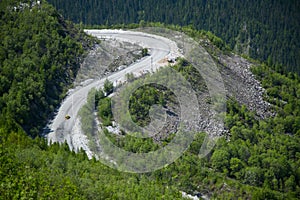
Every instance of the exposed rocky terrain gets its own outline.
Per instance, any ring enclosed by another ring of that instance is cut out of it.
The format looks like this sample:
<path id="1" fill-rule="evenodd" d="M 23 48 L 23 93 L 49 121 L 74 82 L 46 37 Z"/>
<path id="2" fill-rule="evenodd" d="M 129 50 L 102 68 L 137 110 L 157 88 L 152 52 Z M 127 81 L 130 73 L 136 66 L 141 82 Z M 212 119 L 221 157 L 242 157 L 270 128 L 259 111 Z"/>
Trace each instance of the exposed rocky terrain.
<path id="1" fill-rule="evenodd" d="M 76 86 L 81 84 L 85 81 L 91 79 L 101 79 L 106 75 L 120 69 L 130 65 L 131 64 L 142 57 L 141 54 L 142 47 L 138 45 L 127 42 L 121 42 L 117 40 L 102 40 L 100 44 L 95 47 L 88 55 L 82 64 L 76 78 L 75 85 Z"/>
<path id="2" fill-rule="evenodd" d="M 256 114 L 256 117 L 262 119 L 274 116 L 275 114 L 270 103 L 264 101 L 264 95 L 266 95 L 265 91 L 258 80 L 256 80 L 250 69 L 250 68 L 256 64 L 247 60 L 240 56 L 227 52 L 221 51 L 208 40 L 200 40 L 200 43 L 210 55 L 216 64 L 222 79 L 226 92 L 226 97 L 227 99 L 231 98 L 237 100 L 238 103 L 245 106 Z M 195 131 L 203 131 L 208 133 L 213 136 L 220 136 L 225 134 L 228 132 L 224 128 L 224 124 L 214 120 L 215 113 L 210 108 L 210 95 L 206 87 L 204 90 L 198 91 L 196 90 L 199 106 L 199 113 L 197 122 L 193 122 L 196 124 L 191 124 Z M 157 141 L 167 138 L 169 134 L 177 131 L 180 118 L 180 108 L 173 105 L 173 106 L 167 108 L 167 113 L 173 113 L 168 115 L 163 131 L 162 129 L 159 133 L 155 135 L 154 139 Z M 154 34 L 159 34 L 163 36 L 169 35 L 168 37 L 173 39 L 177 43 L 178 47 L 182 49 L 183 53 L 189 51 L 192 45 L 188 45 L 188 39 L 185 39 L 183 35 L 170 32 L 165 33 L 158 30 Z M 153 32 L 152 28 L 149 32 Z M 202 78 L 201 82 L 204 82 Z M 204 84 L 199 82 L 198 84 Z"/>
<path id="3" fill-rule="evenodd" d="M 246 105 L 247 108 L 255 113 L 257 118 L 261 118 L 262 119 L 274 116 L 275 113 L 272 110 L 271 104 L 265 101 L 263 97 L 265 95 L 265 91 L 262 87 L 259 81 L 256 80 L 250 69 L 254 64 L 241 57 L 237 55 L 232 54 L 228 55 L 219 53 L 218 57 L 220 73 L 223 79 L 224 84 L 226 91 L 226 97 L 229 98 L 235 99 L 242 105 Z M 228 131 L 222 130 L 223 126 L 219 124 L 212 120 L 213 113 L 209 108 L 209 102 L 210 96 L 207 90 L 197 93 L 200 111 L 198 123 L 194 125 L 197 131 L 203 131 L 217 135 L 224 134 Z M 179 108 L 171 108 L 168 113 L 174 113 L 174 109 L 176 114 L 168 115 L 166 125 L 163 130 L 162 130 L 155 136 L 155 140 L 159 140 L 166 137 L 169 133 L 173 133 L 177 131 L 177 126 L 179 123 L 179 115 L 180 117 Z"/>
<path id="4" fill-rule="evenodd" d="M 259 81 L 256 80 L 254 76 L 251 72 L 250 69 L 253 64 L 241 57 L 233 54 L 229 56 L 227 55 L 219 55 L 219 61 L 221 65 L 222 65 L 220 71 L 222 75 L 224 81 L 228 96 L 233 97 L 241 104 L 246 105 L 248 109 L 255 112 L 259 118 L 267 118 L 274 115 L 271 111 L 270 103 L 264 101 L 263 96 L 265 95 L 265 91 L 262 87 Z"/>
<path id="5" fill-rule="evenodd" d="M 235 99 L 241 104 L 245 105 L 250 110 L 255 112 L 258 118 L 266 118 L 275 114 L 271 112 L 271 105 L 264 101 L 263 97 L 266 93 L 249 69 L 255 64 L 239 56 L 227 52 L 223 52 L 218 49 L 207 40 L 201 40 L 200 43 L 210 53 L 212 58 L 216 64 L 222 79 L 226 92 L 226 97 Z M 109 41 L 104 41 L 94 50 L 87 56 L 89 56 L 83 64 L 76 82 L 77 84 L 81 83 L 85 80 L 102 78 L 109 73 L 122 69 L 134 62 L 140 55 L 141 47 L 137 45 L 110 39 Z M 214 119 L 216 113 L 211 108 L 211 98 L 208 89 L 204 86 L 203 89 L 197 90 L 198 85 L 206 85 L 200 77 L 201 81 L 194 84 L 199 106 L 197 121 L 189 122 L 188 129 L 190 126 L 192 131 L 203 131 L 212 136 L 220 136 L 227 133 L 223 123 Z M 180 106 L 173 103 L 169 103 L 162 109 L 167 113 L 163 128 L 153 135 L 153 140 L 159 143 L 163 140 L 168 138 L 171 134 L 177 132 L 180 124 Z M 183 53 L 188 51 L 190 47 L 185 39 L 180 40 L 182 36 L 173 35 L 169 37 L 176 41 L 178 47 L 183 49 Z M 118 130 L 113 130 L 117 132 Z"/>

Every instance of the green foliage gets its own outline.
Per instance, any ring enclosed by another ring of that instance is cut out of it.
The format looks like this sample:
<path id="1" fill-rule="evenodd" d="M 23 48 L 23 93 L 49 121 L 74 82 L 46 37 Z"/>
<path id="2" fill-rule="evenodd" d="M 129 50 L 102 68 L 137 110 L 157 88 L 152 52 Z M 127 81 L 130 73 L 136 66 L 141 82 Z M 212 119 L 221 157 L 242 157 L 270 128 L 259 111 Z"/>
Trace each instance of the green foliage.
<path id="1" fill-rule="evenodd" d="M 114 87 L 112 82 L 107 79 L 106 79 L 104 83 L 104 91 L 106 95 L 107 96 L 113 92 Z"/>
<path id="2" fill-rule="evenodd" d="M 173 27 L 180 26 L 188 26 L 194 29 L 210 31 L 230 45 L 230 48 L 241 54 L 247 55 L 253 58 L 268 62 L 269 65 L 284 71 L 300 72 L 300 57 L 299 52 L 300 36 L 299 20 L 300 16 L 299 9 L 300 5 L 298 0 L 282 1 L 278 0 L 274 1 L 268 0 L 264 1 L 250 0 L 252 1 L 218 0 L 205 1 L 199 0 L 190 1 L 180 0 L 175 1 L 165 0 L 117 0 L 112 3 L 104 0 L 100 1 L 67 0 L 63 1 L 59 0 L 49 0 L 56 8 L 61 9 L 66 17 L 77 23 L 81 22 L 87 25 L 100 25 L 115 28 L 130 28 L 145 27 L 151 22 L 162 22 L 153 24 L 174 24 Z M 213 37 L 214 42 L 218 44 L 223 43 L 217 37 Z M 130 27 L 125 25 L 130 23 Z"/>
<path id="3" fill-rule="evenodd" d="M 148 49 L 147 48 L 143 48 L 142 51 L 142 57 L 144 57 L 148 55 Z"/>
<path id="4" fill-rule="evenodd" d="M 286 116 L 299 113 L 293 109 L 280 114 L 275 118 L 263 120 L 258 120 L 254 113 L 248 111 L 245 106 L 240 106 L 235 100 L 228 100 L 227 113 L 225 122 L 231 136 L 227 139 L 220 138 L 213 152 L 205 158 L 199 160 L 198 153 L 203 141 L 205 134 L 201 133 L 197 134 L 189 149 L 178 160 L 160 170 L 140 175 L 134 174 L 121 173 L 111 169 L 94 160 L 88 161 L 86 155 L 81 151 L 77 154 L 71 153 L 66 144 L 60 146 L 56 143 L 48 147 L 45 140 L 38 138 L 34 140 L 28 138 L 21 133 L 6 134 L 4 130 L 0 129 L 1 136 L 0 151 L 0 178 L 1 182 L 0 193 L 3 198 L 54 198 L 103 199 L 107 198 L 152 199 L 179 199 L 181 195 L 177 192 L 181 190 L 191 193 L 195 191 L 208 195 L 212 198 L 225 199 L 231 198 L 256 199 L 297 199 L 300 193 L 300 161 L 300 150 L 299 145 L 300 141 L 298 131 L 287 134 L 289 129 L 284 126 Z M 106 136 L 116 145 L 126 150 L 134 152 L 147 152 L 156 150 L 162 146 L 156 143 L 150 138 L 138 138 L 128 135 L 118 136 L 105 131 Z M 288 77 L 279 75 L 272 71 L 262 71 L 259 76 L 263 82 L 268 77 L 278 76 L 282 87 L 288 90 L 295 85 L 293 81 L 298 80 L 297 76 Z M 109 102 L 102 92 L 96 91 L 98 101 Z M 294 94 L 288 97 L 292 105 L 297 102 L 298 96 Z M 282 125 L 280 132 L 277 128 Z M 279 104 L 276 109 L 280 110 Z"/>
<path id="5" fill-rule="evenodd" d="M 291 104 L 294 109 L 284 109 L 285 106 L 281 104 L 274 105 L 278 112 L 276 117 L 259 121 L 255 119 L 255 115 L 233 101 L 228 101 L 228 113 L 225 120 L 226 124 L 230 131 L 231 137 L 228 143 L 220 142 L 210 160 L 212 167 L 225 172 L 229 171 L 229 176 L 241 181 L 243 183 L 254 186 L 268 188 L 269 194 L 275 195 L 274 191 L 278 191 L 285 193 L 291 197 L 295 195 L 295 187 L 299 188 L 299 182 L 294 179 L 298 173 L 297 171 L 300 165 L 297 158 L 300 150 L 299 146 L 300 140 L 298 133 L 299 129 L 292 119 L 299 117 L 298 106 L 298 98 L 296 93 L 290 93 L 280 97 L 268 96 L 270 99 L 283 97 L 287 100 L 287 104 Z M 298 78 L 295 74 L 292 79 L 274 72 L 266 67 L 261 67 L 252 69 L 259 77 L 267 88 L 278 87 L 279 81 L 281 87 L 284 87 L 286 91 L 294 90 L 299 83 Z M 261 196 L 263 194 L 259 192 L 255 195 Z M 271 93 L 277 96 L 282 93 Z M 225 152 L 230 153 L 225 155 Z M 292 181 L 295 181 L 293 185 Z M 262 197 L 256 197 L 259 199 Z"/>
<path id="6" fill-rule="evenodd" d="M 111 103 L 111 99 L 107 97 L 99 100 L 98 107 L 97 106 L 98 114 L 99 118 L 100 116 L 101 121 L 104 126 L 108 126 L 112 125 L 112 116 Z"/>
<path id="7" fill-rule="evenodd" d="M 191 85 L 194 91 L 203 92 L 203 91 L 207 91 L 207 87 L 204 80 L 201 75 L 199 71 L 194 67 L 186 60 L 181 58 L 179 58 L 176 65 L 172 66 L 173 68 L 174 69 L 180 73 Z"/>
<path id="8" fill-rule="evenodd" d="M 104 90 L 97 90 L 99 91 L 95 91 L 95 105 L 97 106 L 101 98 L 102 100 L 105 96 L 104 92 L 102 91 Z"/>
<path id="9" fill-rule="evenodd" d="M 189 150 L 179 159 L 168 167 L 150 174 L 161 181 L 165 181 L 185 191 L 210 191 L 214 197 L 223 198 L 235 198 L 239 197 L 244 198 L 263 199 L 267 198 L 280 199 L 296 199 L 300 191 L 299 173 L 300 165 L 299 159 L 300 151 L 300 146 L 299 129 L 297 119 L 299 115 L 298 105 L 299 99 L 297 91 L 299 87 L 299 79 L 297 75 L 291 74 L 288 76 L 281 75 L 273 71 L 266 67 L 253 68 L 253 70 L 266 88 L 280 87 L 283 88 L 265 98 L 270 99 L 284 99 L 286 103 L 277 104 L 273 105 L 277 113 L 276 117 L 263 120 L 259 120 L 253 112 L 248 111 L 246 107 L 239 105 L 235 100 L 229 100 L 227 106 L 227 114 L 225 120 L 225 124 L 229 131 L 230 136 L 227 141 L 225 138 L 219 139 L 214 151 L 207 158 L 200 160 L 197 156 L 203 140 L 203 134 L 197 135 Z M 122 146 L 138 152 L 139 148 L 134 149 L 133 147 L 139 147 L 140 141 L 136 140 L 129 140 L 115 139 L 115 142 Z M 174 68 L 178 70 L 182 70 L 189 64 L 182 61 L 181 65 Z M 288 103 L 292 109 L 285 108 Z M 126 146 L 127 141 L 130 145 Z"/>
<path id="10" fill-rule="evenodd" d="M 4 137 L 1 131 L 0 156 L 0 198 L 3 199 L 171 199 L 182 199 L 178 190 L 172 186 L 167 187 L 161 182 L 150 178 L 145 175 L 122 173 L 112 169 L 94 160 L 88 160 L 84 152 L 81 150 L 76 154 L 69 151 L 67 144 L 59 145 L 55 143 L 49 147 L 45 140 L 37 137 L 34 141 L 24 134 L 11 133 Z"/>
<path id="11" fill-rule="evenodd" d="M 299 173 L 300 165 L 299 161 L 300 149 L 299 129 L 297 120 L 299 116 L 298 105 L 298 98 L 299 79 L 297 75 L 291 74 L 287 76 L 278 74 L 266 67 L 252 68 L 267 90 L 281 86 L 276 92 L 268 93 L 267 100 L 276 99 L 275 104 L 272 105 L 277 113 L 276 117 L 259 121 L 255 113 L 247 110 L 246 106 L 240 105 L 235 100 L 229 100 L 227 106 L 227 114 L 225 118 L 225 124 L 229 131 L 229 137 L 227 141 L 225 138 L 220 139 L 217 144 L 214 151 L 207 158 L 200 160 L 197 156 L 203 140 L 203 134 L 198 134 L 188 150 L 179 160 L 167 167 L 157 172 L 153 172 L 150 176 L 170 185 L 174 185 L 184 191 L 210 191 L 213 196 L 220 198 L 231 198 L 236 197 L 260 199 L 266 198 L 291 199 L 296 198 L 300 190 Z M 159 146 L 150 139 L 145 139 L 135 138 L 126 134 L 121 136 L 106 133 L 109 138 L 117 145 L 126 150 L 136 152 L 147 152 L 162 147 L 160 143 Z M 156 87 L 145 86 L 138 89 L 131 97 L 131 117 L 143 112 L 148 110 L 143 108 L 155 103 Z M 183 74 L 196 89 L 205 89 L 201 84 L 201 76 L 196 73 L 187 61 L 180 59 L 178 65 L 173 66 L 176 70 Z M 280 99 L 282 102 L 284 98 L 285 103 L 277 103 Z M 225 186 L 230 192 L 225 192 Z M 167 97 L 172 99 L 172 95 Z"/>
<path id="12" fill-rule="evenodd" d="M 105 134 L 114 144 L 123 149 L 130 152 L 139 153 L 145 153 L 159 149 L 159 145 L 154 142 L 152 138 L 140 138 L 132 136 L 135 134 L 127 134 L 124 136 L 120 136 L 109 133 L 105 128 Z"/>
<path id="13" fill-rule="evenodd" d="M 279 73 L 275 72 L 264 65 L 257 67 L 253 68 L 252 70 L 262 82 L 263 87 L 266 89 L 267 93 L 266 99 L 274 105 L 274 109 L 278 115 L 271 122 L 278 130 L 283 129 L 284 133 L 300 135 L 300 101 L 300 79 L 298 75 L 290 73 L 286 76 Z M 279 127 L 282 126 L 282 128 Z"/>
<path id="14" fill-rule="evenodd" d="M 96 89 L 93 89 L 89 91 L 87 99 L 87 103 L 81 107 L 79 111 L 78 112 L 79 117 L 80 115 L 81 124 L 81 128 L 84 134 L 88 136 L 89 140 L 92 141 L 93 136 L 95 129 L 94 113 L 95 109 L 95 97 L 96 93 L 99 94 L 96 91 Z"/>
<path id="15" fill-rule="evenodd" d="M 211 158 L 211 162 L 213 167 L 218 170 L 222 170 L 221 171 L 225 170 L 229 167 L 229 163 L 230 157 L 228 156 L 230 156 L 228 152 L 223 150 L 216 150 L 213 154 Z"/>
<path id="16" fill-rule="evenodd" d="M 126 100 L 129 99 L 129 113 L 121 113 L 122 116 L 117 116 L 119 120 L 123 120 L 122 123 L 128 125 L 126 124 L 130 124 L 129 119 L 131 118 L 133 122 L 137 123 L 140 126 L 147 126 L 151 121 L 149 113 L 151 107 L 156 104 L 161 106 L 165 108 L 169 106 L 174 106 L 179 103 L 174 93 L 166 87 L 159 84 L 153 84 L 153 82 L 158 82 L 158 80 L 153 80 L 151 79 L 168 80 L 170 75 L 168 69 L 161 68 L 157 73 L 155 77 L 150 75 L 140 79 L 130 82 L 126 87 L 121 90 L 121 97 L 120 102 L 117 106 L 127 106 Z M 178 71 L 191 85 L 194 90 L 199 91 L 203 91 L 207 90 L 205 83 L 199 72 L 193 67 L 190 63 L 183 59 L 179 59 L 178 63 L 176 65 L 172 66 L 174 70 Z M 173 86 L 178 84 L 175 79 L 170 81 L 167 83 Z M 147 80 L 151 80 L 152 84 L 147 84 Z M 132 89 L 135 91 L 132 93 Z M 136 90 L 133 88 L 137 88 Z"/>
<path id="17" fill-rule="evenodd" d="M 77 154 L 70 152 L 67 144 L 53 144 L 48 146 L 46 140 L 38 137 L 30 139 L 22 130 L 30 131 L 31 135 L 36 135 L 40 126 L 59 103 L 66 88 L 76 74 L 81 54 L 89 43 L 79 44 L 86 39 L 71 23 L 67 22 L 51 7 L 43 0 L 41 7 L 25 8 L 14 10 L 13 6 L 20 5 L 14 1 L 1 1 L 0 6 L 1 17 L 0 42 L 0 106 L 1 110 L 0 121 L 0 199 L 181 199 L 180 190 L 191 193 L 198 191 L 216 199 L 297 199 L 300 195 L 300 104 L 300 78 L 296 74 L 290 73 L 282 75 L 263 65 L 253 69 L 253 71 L 266 89 L 267 93 L 265 99 L 271 103 L 276 115 L 273 119 L 258 119 L 255 114 L 233 100 L 228 101 L 225 124 L 230 136 L 221 138 L 213 151 L 205 158 L 199 160 L 198 153 L 204 139 L 205 133 L 198 133 L 189 148 L 178 160 L 160 170 L 144 174 L 135 174 L 121 173 L 105 166 L 94 159 L 89 160 L 82 149 Z M 151 104 L 156 103 L 163 105 L 172 101 L 176 103 L 171 94 L 156 86 L 145 86 L 143 92 L 138 89 L 131 99 L 133 115 L 140 112 L 137 118 L 144 119 Z M 85 132 L 92 133 L 93 125 L 93 114 L 96 104 L 101 120 L 111 121 L 110 99 L 104 97 L 104 91 L 91 91 L 88 97 L 88 103 L 80 111 Z M 106 135 L 117 145 L 126 150 L 134 152 L 147 152 L 157 150 L 167 143 L 171 137 L 159 144 L 155 143 L 151 138 L 136 138 L 128 134 L 120 136 L 111 134 L 106 131 Z M 200 75 L 186 60 L 179 60 L 179 64 L 173 67 L 191 83 L 194 90 L 206 90 Z M 208 32 L 202 32 L 220 48 L 226 48 L 221 40 Z M 139 19 L 144 27 L 148 12 L 139 11 Z M 194 37 L 202 33 L 185 26 L 184 30 Z M 247 41 L 246 33 L 240 33 L 239 40 Z M 273 54 L 268 60 L 270 65 L 273 61 Z M 167 96 L 158 95 L 162 90 Z M 290 40 L 295 43 L 293 34 Z M 188 11 L 185 19 L 190 18 Z M 288 28 L 284 34 L 290 33 Z M 113 2 L 114 6 L 119 5 Z M 258 38 L 262 37 L 259 33 Z"/>
<path id="18" fill-rule="evenodd" d="M 162 87 L 158 85 L 144 85 L 136 90 L 131 96 L 130 98 L 129 107 L 129 111 L 134 122 L 141 126 L 145 126 L 150 123 L 151 118 L 150 120 L 149 111 L 152 105 L 158 104 L 162 106 L 166 106 L 166 100 L 170 98 L 167 97 L 168 92 Z"/>
<path id="19" fill-rule="evenodd" d="M 54 8 L 49 5 L 43 0 L 40 5 L 33 6 L 32 1 L 27 1 L 23 4 L 18 1 L 11 1 L 5 0 L 0 2 L 1 6 L 0 35 L 1 35 L 0 46 L 0 106 L 1 118 L 5 120 L 8 124 L 13 121 L 21 126 L 26 132 L 32 136 L 37 136 L 44 125 L 46 121 L 62 99 L 67 88 L 71 83 L 75 76 L 79 67 L 81 58 L 85 48 L 86 49 L 93 44 L 87 40 L 94 41 L 77 29 L 69 22 L 64 20 L 62 16 L 58 14 Z"/>
<path id="20" fill-rule="evenodd" d="M 135 78 L 133 73 L 126 73 L 125 78 L 126 76 L 126 81 L 128 82 L 132 82 Z"/>

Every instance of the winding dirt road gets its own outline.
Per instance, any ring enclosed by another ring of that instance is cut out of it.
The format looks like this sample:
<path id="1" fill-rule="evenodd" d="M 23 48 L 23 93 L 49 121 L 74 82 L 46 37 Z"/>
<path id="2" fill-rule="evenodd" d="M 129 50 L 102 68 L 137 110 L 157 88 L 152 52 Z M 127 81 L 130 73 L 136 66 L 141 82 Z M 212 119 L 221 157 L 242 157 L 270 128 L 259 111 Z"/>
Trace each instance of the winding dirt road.
<path id="1" fill-rule="evenodd" d="M 169 55 L 180 55 L 178 48 L 175 42 L 163 37 L 139 32 L 115 30 L 86 30 L 87 33 L 102 39 L 106 38 L 119 40 L 121 41 L 134 43 L 150 50 L 150 56 L 146 57 L 122 70 L 115 72 L 100 80 L 95 80 L 84 86 L 78 87 L 70 91 L 68 95 L 62 103 L 54 119 L 49 125 L 50 133 L 46 136 L 49 142 L 59 142 L 61 143 L 67 141 L 70 148 L 76 151 L 77 149 L 82 148 L 88 151 L 87 142 L 84 134 L 79 132 L 82 136 L 78 137 L 78 130 L 74 130 L 78 125 L 78 119 L 77 114 L 81 107 L 86 103 L 88 92 L 93 88 L 98 88 L 103 87 L 104 81 L 107 79 L 113 82 L 124 81 L 126 73 L 137 73 L 146 70 L 150 71 L 156 68 L 160 65 L 160 61 Z M 69 115 L 71 118 L 67 120 L 64 116 Z M 75 131 L 77 135 L 75 138 Z"/>

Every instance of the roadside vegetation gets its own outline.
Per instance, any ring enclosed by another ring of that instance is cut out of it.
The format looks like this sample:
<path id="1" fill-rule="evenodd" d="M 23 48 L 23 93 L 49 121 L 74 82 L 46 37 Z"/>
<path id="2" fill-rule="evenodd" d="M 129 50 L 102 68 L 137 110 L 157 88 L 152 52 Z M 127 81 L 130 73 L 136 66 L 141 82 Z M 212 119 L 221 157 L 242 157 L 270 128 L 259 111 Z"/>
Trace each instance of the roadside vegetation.
<path id="1" fill-rule="evenodd" d="M 299 77 L 294 74 L 288 77 L 275 72 L 265 66 L 253 69 L 258 78 L 265 84 L 269 84 L 269 88 L 283 87 L 280 93 L 268 93 L 270 98 L 283 99 L 287 100 L 293 109 L 283 108 L 279 102 L 276 106 L 280 114 L 273 119 L 259 120 L 255 118 L 255 113 L 251 112 L 233 100 L 228 100 L 226 120 L 225 120 L 230 136 L 219 140 L 213 152 L 203 159 L 199 159 L 198 153 L 205 135 L 201 133 L 197 134 L 195 139 L 188 150 L 183 156 L 174 163 L 162 169 L 151 173 L 141 174 L 133 174 L 121 173 L 111 169 L 94 160 L 88 160 L 84 152 L 80 151 L 76 154 L 70 152 L 67 144 L 47 146 L 45 139 L 37 138 L 33 140 L 21 133 L 10 132 L 7 136 L 5 129 L 1 129 L 1 185 L 0 189 L 2 197 L 7 198 L 19 197 L 46 198 L 92 198 L 101 199 L 106 197 L 117 198 L 124 196 L 131 198 L 138 198 L 175 199 L 180 197 L 179 190 L 185 191 L 191 194 L 205 194 L 218 199 L 242 198 L 265 199 L 296 199 L 300 192 L 299 181 L 299 172 L 300 168 L 299 157 L 299 118 L 298 93 Z M 121 139 L 106 131 L 106 135 L 117 145 L 127 150 L 135 152 L 146 152 L 156 149 L 160 147 L 150 139 L 140 139 L 127 135 Z M 281 83 L 276 85 L 273 81 Z M 283 92 L 287 92 L 284 96 Z"/>
<path id="2" fill-rule="evenodd" d="M 46 121 L 55 111 L 75 77 L 85 53 L 89 49 L 93 46 L 96 40 L 88 36 L 78 29 L 70 21 L 65 21 L 61 15 L 51 6 L 44 1 L 39 1 L 40 5 L 35 1 L 25 1 L 23 5 L 18 1 L 5 0 L 0 2 L 0 34 L 1 36 L 0 45 L 0 124 L 8 131 L 14 131 L 17 129 L 24 130 L 33 137 L 37 136 L 45 125 Z"/>
<path id="3" fill-rule="evenodd" d="M 0 1 L 1 20 L 0 39 L 0 189 L 0 199 L 125 199 L 182 199 L 179 191 L 183 191 L 196 195 L 206 195 L 214 199 L 299 199 L 300 191 L 300 79 L 297 74 L 284 72 L 266 64 L 261 64 L 251 69 L 268 93 L 264 98 L 270 102 L 277 115 L 273 118 L 261 119 L 243 105 L 238 104 L 235 99 L 228 99 L 225 124 L 229 134 L 219 139 L 214 149 L 207 157 L 200 159 L 198 153 L 206 133 L 198 133 L 187 151 L 175 162 L 157 171 L 142 174 L 122 173 L 103 165 L 94 158 L 89 160 L 82 149 L 76 154 L 70 151 L 66 143 L 48 145 L 46 140 L 38 136 L 39 131 L 64 96 L 67 88 L 76 74 L 82 54 L 96 42 L 80 31 L 70 22 L 65 21 L 50 5 L 41 0 L 41 7 L 19 8 L 19 1 Z M 110 99 L 106 96 L 113 91 L 112 84 L 108 80 L 103 90 L 90 92 L 87 105 L 80 110 L 84 131 L 92 134 L 94 110 L 98 108 L 98 114 L 102 122 L 109 125 L 113 119 L 110 108 Z M 149 85 L 136 91 L 131 98 L 131 113 L 142 124 L 148 124 L 147 112 L 152 103 L 159 103 L 163 106 L 172 101 L 173 96 L 162 88 Z M 104 129 L 105 134 L 117 145 L 131 152 L 147 152 L 155 150 L 168 143 L 171 137 L 159 144 L 150 138 L 144 139 L 133 137 L 125 133 L 120 137 Z M 206 91 L 198 72 L 185 60 L 179 60 L 174 68 L 183 74 L 195 90 Z M 211 37 L 218 48 L 228 51 L 226 44 L 213 35 L 185 27 L 186 31 L 195 37 Z M 13 7 L 18 7 L 16 12 Z M 34 1 L 24 1 L 29 3 Z"/>
<path id="4" fill-rule="evenodd" d="M 237 197 L 259 199 L 295 199 L 300 193 L 300 165 L 299 161 L 300 143 L 300 118 L 299 91 L 300 78 L 295 74 L 291 73 L 287 76 L 276 72 L 264 65 L 251 68 L 253 72 L 266 88 L 267 93 L 265 98 L 271 103 L 277 114 L 275 118 L 258 119 L 255 112 L 249 111 L 244 105 L 240 105 L 233 99 L 229 99 L 227 103 L 227 113 L 225 119 L 225 125 L 230 134 L 220 139 L 213 151 L 205 159 L 198 159 L 198 153 L 205 134 L 199 133 L 187 152 L 177 161 L 166 168 L 149 174 L 149 176 L 177 187 L 192 194 L 205 193 L 212 197 L 229 199 Z M 132 119 L 141 125 L 147 124 L 148 114 L 150 106 L 160 101 L 157 87 L 145 86 L 135 91 L 131 97 L 130 110 Z M 149 138 L 145 139 L 133 138 L 127 134 L 120 136 L 104 131 L 114 144 L 129 151 L 143 153 L 163 147 Z M 193 85 L 199 89 L 206 89 L 196 84 L 202 82 L 200 76 L 193 72 L 193 67 L 182 59 L 174 68 L 181 71 Z M 173 95 L 164 97 L 165 104 Z"/>
<path id="5" fill-rule="evenodd" d="M 95 94 L 97 93 L 96 89 L 92 89 L 88 94 L 87 99 L 87 103 L 81 107 L 79 111 L 78 110 L 78 115 L 80 119 L 81 129 L 84 134 L 88 137 L 89 142 L 89 146 L 92 151 L 96 151 L 96 148 L 94 140 L 95 140 L 95 132 L 97 129 L 94 115 L 95 109 Z"/>

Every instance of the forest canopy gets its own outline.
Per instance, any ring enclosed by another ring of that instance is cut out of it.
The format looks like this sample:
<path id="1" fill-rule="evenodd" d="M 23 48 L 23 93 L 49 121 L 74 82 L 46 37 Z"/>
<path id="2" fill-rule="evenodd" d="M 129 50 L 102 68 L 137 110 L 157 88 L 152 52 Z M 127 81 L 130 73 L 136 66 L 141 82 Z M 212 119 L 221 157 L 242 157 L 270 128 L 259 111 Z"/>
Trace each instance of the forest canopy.
<path id="1" fill-rule="evenodd" d="M 203 30 L 210 31 L 225 41 L 237 53 L 244 54 L 256 59 L 267 62 L 269 66 L 277 67 L 277 70 L 296 72 L 300 75 L 300 11 L 300 1 L 296 0 L 280 1 L 282 0 L 268 0 L 264 1 L 256 0 L 247 1 L 225 0 L 212 0 L 208 1 L 198 0 L 187 1 L 183 0 L 116 0 L 112 1 L 100 0 L 47 0 L 63 13 L 65 17 L 77 23 L 82 23 L 88 25 L 108 25 L 149 22 L 158 22 L 183 26 L 191 26 L 199 30 Z"/>
<path id="2" fill-rule="evenodd" d="M 46 121 L 56 108 L 62 99 L 67 88 L 75 77 L 84 53 L 88 49 L 93 45 L 93 39 L 87 36 L 70 22 L 64 20 L 62 16 L 51 6 L 47 2 L 41 1 L 10 1 L 6 0 L 0 2 L 0 38 L 0 112 L 1 126 L 8 130 L 20 127 L 32 136 L 36 136 L 40 132 Z"/>
<path id="3" fill-rule="evenodd" d="M 40 129 L 62 99 L 76 74 L 84 52 L 93 46 L 95 40 L 87 36 L 70 22 L 65 20 L 55 9 L 44 1 L 25 0 L 21 2 L 16 0 L 1 0 L 0 5 L 0 165 L 0 199 L 171 199 L 169 200 L 182 199 L 181 191 L 198 196 L 205 195 L 213 199 L 300 199 L 300 77 L 294 73 L 278 73 L 265 64 L 259 64 L 251 70 L 266 90 L 265 100 L 269 102 L 276 113 L 275 118 L 259 119 L 254 112 L 248 110 L 245 105 L 239 105 L 235 99 L 228 99 L 225 123 L 228 133 L 218 141 L 214 149 L 207 157 L 200 159 L 198 154 L 206 133 L 197 133 L 194 140 L 187 151 L 175 162 L 157 171 L 142 174 L 122 173 L 106 166 L 94 158 L 90 160 L 82 149 L 75 153 L 71 151 L 66 143 L 49 145 L 45 139 L 37 136 Z M 123 148 L 135 152 L 145 152 L 159 148 L 159 144 L 149 138 L 145 140 L 124 135 L 115 135 L 106 131 L 105 133 L 114 143 Z M 148 102 L 164 104 L 159 95 L 157 88 L 145 87 L 142 109 L 137 106 L 138 100 L 133 97 L 131 110 L 133 115 L 139 110 L 144 111 L 136 118 L 147 119 Z M 104 95 L 112 92 L 112 85 L 107 81 L 105 91 L 95 93 L 100 119 L 110 125 L 112 119 L 109 98 Z M 185 74 L 194 87 L 202 87 L 190 65 L 181 66 L 184 61 L 173 67 Z M 128 16 L 134 15 L 135 6 L 141 7 L 141 1 L 124 1 L 120 4 L 116 4 L 117 1 L 106 1 L 114 7 L 133 7 L 132 12 Z M 71 7 L 93 9 L 88 4 L 84 6 L 75 1 L 66 1 L 59 1 Z M 286 20 L 286 34 L 293 38 L 297 48 L 297 36 L 293 35 L 289 25 L 296 22 Z M 295 11 L 300 5 L 292 1 L 287 1 L 287 7 L 283 15 L 288 11 Z M 224 48 L 224 44 L 212 34 L 209 34 L 217 48 Z M 183 8 L 187 5 L 181 1 L 170 1 L 170 4 L 163 4 L 171 7 L 178 4 Z M 157 6 L 157 16 L 152 16 L 149 21 L 160 20 L 153 17 L 171 18 L 166 13 L 162 17 Z M 139 11 L 137 21 L 151 16 L 145 11 Z M 215 8 L 223 5 L 210 1 L 202 4 Z M 195 11 L 187 14 L 182 22 L 191 23 L 190 18 Z M 194 5 L 196 1 L 185 1 L 189 5 Z M 92 1 L 96 5 L 102 5 L 100 1 Z M 237 0 L 232 6 L 242 5 Z M 272 20 L 272 18 L 263 18 L 258 20 Z M 145 1 L 145 5 L 150 5 L 151 1 Z M 107 10 L 108 17 L 114 16 Z M 138 90 L 135 94 L 139 95 L 143 92 Z M 177 15 L 182 17 L 183 10 Z M 109 18 L 109 23 L 116 23 Z M 271 32 L 272 37 L 278 33 Z M 269 50 L 273 48 L 267 43 Z M 292 56 L 285 51 L 287 57 Z M 38 137 L 31 138 L 28 134 Z M 261 16 L 266 15 L 262 11 Z"/>

